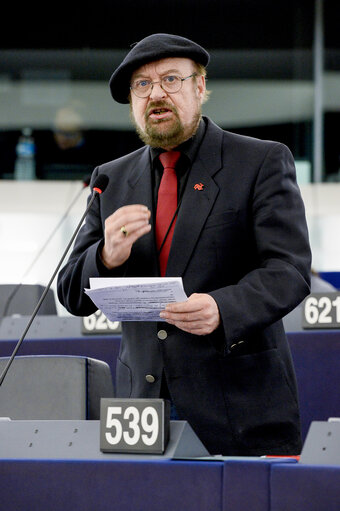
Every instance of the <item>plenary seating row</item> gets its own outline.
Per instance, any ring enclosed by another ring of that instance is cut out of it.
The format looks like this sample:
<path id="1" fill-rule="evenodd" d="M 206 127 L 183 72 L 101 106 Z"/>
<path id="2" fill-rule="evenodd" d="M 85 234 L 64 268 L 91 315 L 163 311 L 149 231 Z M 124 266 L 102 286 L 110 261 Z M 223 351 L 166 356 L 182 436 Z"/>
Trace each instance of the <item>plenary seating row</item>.
<path id="1" fill-rule="evenodd" d="M 324 421 L 331 417 L 340 417 L 340 395 L 339 391 L 340 375 L 340 330 L 321 330 L 287 333 L 296 373 L 300 400 L 302 435 L 304 441 L 312 420 Z M 110 372 L 114 387 L 115 377 L 115 367 L 120 345 L 120 335 L 92 335 L 61 338 L 41 339 L 26 339 L 20 348 L 18 355 L 43 355 L 80 357 L 84 357 L 101 361 L 107 363 L 106 377 Z M 0 341 L 0 357 L 7 357 L 11 355 L 16 343 L 15 339 L 4 340 Z M 84 370 L 83 375 L 83 385 L 89 381 L 89 377 Z M 12 367 L 6 378 L 10 378 Z M 0 416 L 4 415 L 0 408 Z"/>
<path id="2" fill-rule="evenodd" d="M 189 511 L 242 511 L 247 508 L 256 511 L 285 511 L 290 508 L 299 511 L 337 511 L 340 507 L 340 466 L 303 465 L 291 459 L 226 459 L 222 461 L 153 459 L 149 461 L 133 460 L 118 460 L 109 455 L 102 463 L 96 459 L 12 459 L 7 456 L 0 461 L 2 483 L 0 493 L 1 505 L 8 511 L 23 509 L 48 509 L 52 511 L 70 511 L 76 509 L 83 511 L 118 509 L 122 511 L 136 509 L 148 511 L 182 509 Z M 14 419 L 48 418 L 53 419 L 99 419 L 99 397 L 113 397 L 114 391 L 115 363 L 120 343 L 120 335 L 75 336 L 61 337 L 52 329 L 50 336 L 34 338 L 29 333 L 0 388 L 0 417 L 8 416 Z M 296 371 L 300 397 L 303 436 L 307 433 L 311 420 L 326 420 L 330 416 L 340 416 L 339 374 L 340 352 L 340 330 L 334 331 L 310 331 L 289 333 L 288 337 Z M 15 336 L 0 341 L 0 374 L 3 369 L 18 340 Z"/>
<path id="3" fill-rule="evenodd" d="M 64 365 L 65 374 L 79 375 L 79 370 L 69 370 L 72 364 L 82 366 L 83 380 L 79 379 L 79 390 L 82 386 L 89 385 L 90 379 L 89 374 L 103 372 L 99 360 L 108 365 L 105 376 L 111 371 L 111 382 L 115 380 L 115 366 L 120 344 L 120 335 L 82 335 L 80 327 L 80 317 L 60 318 L 55 314 L 56 306 L 53 291 L 47 296 L 40 310 L 40 319 L 36 319 L 19 351 L 19 355 L 51 355 L 80 357 L 80 359 L 54 359 L 53 366 Z M 338 392 L 340 376 L 340 330 L 315 330 L 312 331 L 287 332 L 296 373 L 300 399 L 303 439 L 305 438 L 312 420 L 327 420 L 329 416 L 340 416 L 340 393 Z M 29 285 L 0 285 L 0 315 L 10 316 L 15 309 L 22 314 L 30 314 L 43 291 L 43 286 Z M 28 317 L 3 317 L 1 324 L 0 349 L 0 357 L 9 357 Z M 0 404 L 6 381 L 11 380 L 16 369 L 12 367 L 2 387 L 0 395 Z M 89 414 L 90 408 L 83 399 L 83 408 L 87 410 L 82 416 Z M 35 332 L 38 336 L 39 328 L 42 332 L 42 336 L 34 338 Z M 25 371 L 21 369 L 18 373 L 24 378 Z M 15 333 L 15 326 L 16 321 L 20 326 Z M 47 370 L 51 378 L 55 372 Z M 64 392 L 61 387 L 56 394 Z M 60 382 L 65 381 L 65 377 L 60 377 Z M 39 358 L 39 368 L 43 361 Z M 5 415 L 0 408 L 0 416 Z M 90 390 L 96 387 L 91 383 Z M 27 379 L 23 386 L 27 388 Z M 26 362 L 33 365 L 37 362 Z M 14 335 L 9 337 L 11 330 Z M 77 386 L 72 386 L 77 392 Z M 46 364 L 51 363 L 46 359 Z M 94 417 L 91 410 L 90 416 Z M 59 389 L 56 384 L 55 389 Z"/>
<path id="4" fill-rule="evenodd" d="M 305 465 L 293 459 L 274 458 L 220 457 L 214 460 L 205 458 L 175 459 L 154 455 L 148 459 L 140 459 L 140 454 L 129 458 L 110 453 L 102 454 L 102 458 L 84 456 L 42 457 L 34 455 L 36 441 L 32 432 L 32 455 L 26 458 L 19 456 L 5 456 L 0 460 L 1 482 L 0 494 L 1 508 L 7 511 L 29 510 L 70 511 L 117 511 L 172 511 L 176 510 L 195 511 L 338 511 L 340 503 L 340 466 L 323 466 L 316 464 Z M 0 422 L 1 433 L 8 431 L 7 425 Z M 62 450 L 74 449 L 68 445 L 75 442 L 68 442 Z M 54 441 L 54 435 L 49 434 L 50 441 Z"/>

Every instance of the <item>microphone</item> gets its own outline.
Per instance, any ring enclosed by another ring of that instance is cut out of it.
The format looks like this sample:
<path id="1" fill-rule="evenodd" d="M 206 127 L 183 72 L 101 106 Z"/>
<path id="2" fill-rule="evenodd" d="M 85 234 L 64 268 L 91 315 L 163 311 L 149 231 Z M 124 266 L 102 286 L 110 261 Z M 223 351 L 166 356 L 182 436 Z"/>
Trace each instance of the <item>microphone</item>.
<path id="1" fill-rule="evenodd" d="M 39 250 L 36 256 L 26 270 L 22 276 L 19 283 L 16 285 L 10 294 L 7 299 L 3 310 L 2 319 L 7 315 L 10 304 L 21 287 L 25 278 L 30 272 L 49 244 L 51 240 L 59 229 L 62 224 L 67 217 L 71 209 L 77 201 L 81 194 L 84 188 L 85 188 L 89 185 L 91 178 L 91 174 L 87 174 L 82 180 L 83 186 L 73 199 L 68 207 L 51 233 L 42 246 Z"/>
<path id="2" fill-rule="evenodd" d="M 108 184 L 109 180 L 108 176 L 104 174 L 100 174 L 94 181 L 92 195 L 88 203 L 87 207 L 78 224 L 57 266 L 54 271 L 52 276 L 38 302 L 32 314 L 24 331 L 14 349 L 12 354 L 5 367 L 0 377 L 0 386 L 1 386 L 8 371 L 35 317 L 50 288 L 52 283 L 60 268 L 76 236 L 96 197 L 103 192 L 104 192 Z"/>
<path id="3" fill-rule="evenodd" d="M 91 174 L 87 174 L 89 175 L 84 176 L 82 182 L 83 184 L 83 188 L 85 188 L 89 186 L 91 179 Z"/>

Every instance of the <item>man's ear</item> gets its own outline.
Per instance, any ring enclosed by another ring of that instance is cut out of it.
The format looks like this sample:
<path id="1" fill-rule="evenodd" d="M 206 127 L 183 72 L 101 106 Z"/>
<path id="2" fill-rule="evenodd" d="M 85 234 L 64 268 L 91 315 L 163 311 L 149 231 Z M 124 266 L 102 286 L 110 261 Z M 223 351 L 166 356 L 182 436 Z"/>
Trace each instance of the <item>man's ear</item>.
<path id="1" fill-rule="evenodd" d="M 205 77 L 202 75 L 198 75 L 196 78 L 197 90 L 198 96 L 201 101 L 202 103 L 205 97 L 206 86 Z"/>

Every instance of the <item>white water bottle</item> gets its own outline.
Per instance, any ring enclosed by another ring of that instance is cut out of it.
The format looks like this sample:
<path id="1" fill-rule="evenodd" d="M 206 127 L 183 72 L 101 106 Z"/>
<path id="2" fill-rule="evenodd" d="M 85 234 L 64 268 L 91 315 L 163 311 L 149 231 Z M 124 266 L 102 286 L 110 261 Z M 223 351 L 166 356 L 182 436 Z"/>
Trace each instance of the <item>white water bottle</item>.
<path id="1" fill-rule="evenodd" d="M 35 158 L 35 145 L 34 140 L 32 136 L 32 132 L 31 128 L 24 128 L 16 146 L 16 158 L 14 170 L 14 178 L 18 180 L 30 180 L 35 179 L 36 175 Z"/>

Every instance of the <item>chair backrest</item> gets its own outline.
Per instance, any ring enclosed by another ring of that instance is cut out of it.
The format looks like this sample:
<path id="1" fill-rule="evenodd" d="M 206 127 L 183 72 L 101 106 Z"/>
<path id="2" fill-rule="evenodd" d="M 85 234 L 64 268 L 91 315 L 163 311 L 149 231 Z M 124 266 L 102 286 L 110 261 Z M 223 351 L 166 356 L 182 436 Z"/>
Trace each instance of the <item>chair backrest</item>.
<path id="1" fill-rule="evenodd" d="M 45 289 L 44 286 L 36 284 L 0 284 L 0 317 L 16 314 L 30 316 L 34 310 L 39 300 Z M 52 315 L 57 314 L 56 302 L 53 289 L 49 289 L 43 302 L 38 312 L 39 315 L 47 314 Z"/>
<path id="2" fill-rule="evenodd" d="M 114 392 L 110 368 L 106 362 L 86 357 L 62 356 L 38 356 L 23 356 L 15 358 L 0 388 L 0 417 L 9 417 L 14 420 L 68 420 L 85 419 L 98 420 L 100 416 L 100 397 L 114 397 Z M 8 360 L 7 358 L 0 358 L 0 371 L 2 372 Z"/>

